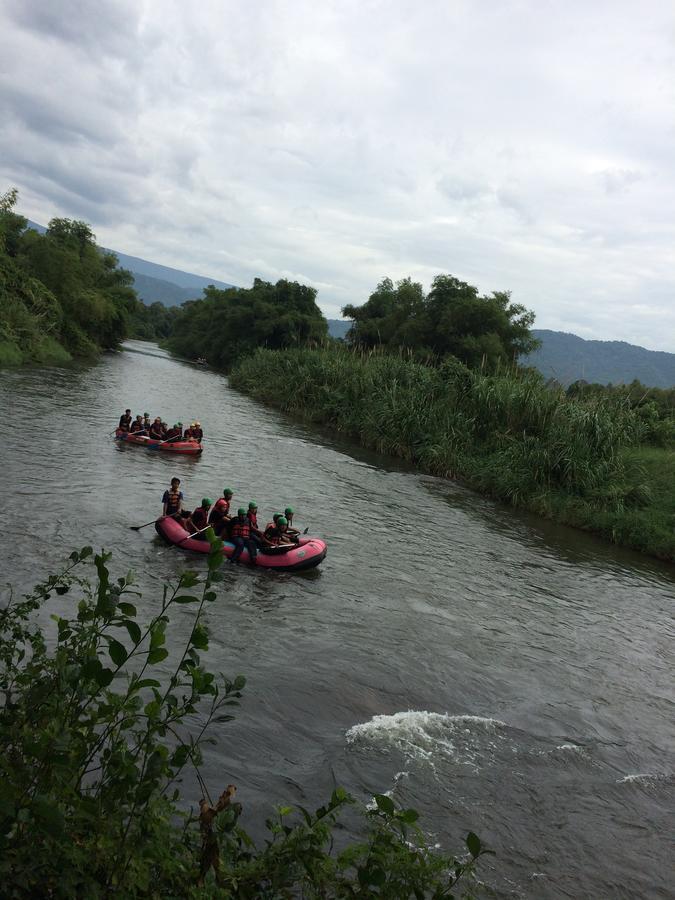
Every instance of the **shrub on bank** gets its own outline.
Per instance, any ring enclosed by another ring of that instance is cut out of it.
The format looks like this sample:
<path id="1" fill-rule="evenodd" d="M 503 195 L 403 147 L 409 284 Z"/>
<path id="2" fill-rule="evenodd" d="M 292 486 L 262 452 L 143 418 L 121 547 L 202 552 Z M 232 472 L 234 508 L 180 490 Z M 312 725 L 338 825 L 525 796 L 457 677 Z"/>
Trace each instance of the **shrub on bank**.
<path id="1" fill-rule="evenodd" d="M 604 396 L 569 397 L 562 388 L 550 388 L 536 372 L 515 370 L 493 375 L 469 369 L 450 357 L 437 368 L 378 351 L 360 352 L 336 345 L 318 349 L 260 350 L 240 362 L 231 375 L 232 385 L 265 402 L 342 433 L 369 448 L 411 461 L 430 473 L 448 477 L 459 476 L 470 485 L 504 501 L 602 533 L 614 540 L 669 559 L 675 552 L 675 542 L 663 519 L 648 524 L 642 511 L 651 504 L 649 488 L 639 467 L 625 468 L 625 451 L 642 443 L 647 425 L 637 409 Z"/>
<path id="2" fill-rule="evenodd" d="M 466 839 L 467 854 L 462 861 L 427 848 L 414 810 L 397 808 L 389 797 L 377 794 L 372 809 L 363 807 L 364 838 L 334 853 L 333 831 L 343 810 L 357 803 L 339 787 L 326 804 L 313 811 L 281 806 L 267 822 L 269 835 L 264 847 L 258 849 L 242 826 L 234 786 L 218 785 L 212 796 L 200 773 L 201 749 L 211 725 L 232 719 L 246 679 L 217 677 L 202 662 L 210 640 L 202 613 L 217 597 L 223 543 L 213 540 L 205 578 L 187 571 L 175 586 L 165 585 L 159 611 L 146 622 L 139 621 L 131 575 L 112 580 L 104 551 L 94 559 L 98 579 L 92 587 L 78 572 L 93 552 L 88 547 L 71 555 L 69 564 L 19 602 L 11 597 L 0 613 L 0 784 L 0 875 L 6 897 L 206 897 L 245 898 L 386 896 L 392 898 L 467 896 L 463 887 L 471 882 L 476 859 L 486 852 L 473 832 Z M 171 653 L 166 646 L 170 611 L 178 605 L 195 609 L 188 645 Z M 53 594 L 70 599 L 72 614 L 54 618 L 57 632 L 52 641 L 35 621 Z M 203 794 L 197 810 L 186 808 L 179 784 L 190 768 Z M 155 668 L 167 658 L 173 660 L 168 674 Z"/>

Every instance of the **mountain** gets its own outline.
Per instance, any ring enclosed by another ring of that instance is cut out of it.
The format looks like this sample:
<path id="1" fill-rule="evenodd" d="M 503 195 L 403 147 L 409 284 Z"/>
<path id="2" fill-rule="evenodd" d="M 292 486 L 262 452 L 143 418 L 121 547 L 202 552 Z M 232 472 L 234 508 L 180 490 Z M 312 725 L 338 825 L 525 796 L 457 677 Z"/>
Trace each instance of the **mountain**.
<path id="1" fill-rule="evenodd" d="M 341 320 L 327 319 L 329 335 L 332 337 L 339 339 L 344 339 L 351 325 L 351 320 Z"/>
<path id="2" fill-rule="evenodd" d="M 661 351 L 653 351 L 621 341 L 586 340 L 569 333 L 534 329 L 533 333 L 542 343 L 541 347 L 533 353 L 520 359 L 521 364 L 535 367 L 548 378 L 554 378 L 565 386 L 581 378 L 590 383 L 612 384 L 629 383 L 635 379 L 650 387 L 669 388 L 675 386 L 675 354 Z"/>

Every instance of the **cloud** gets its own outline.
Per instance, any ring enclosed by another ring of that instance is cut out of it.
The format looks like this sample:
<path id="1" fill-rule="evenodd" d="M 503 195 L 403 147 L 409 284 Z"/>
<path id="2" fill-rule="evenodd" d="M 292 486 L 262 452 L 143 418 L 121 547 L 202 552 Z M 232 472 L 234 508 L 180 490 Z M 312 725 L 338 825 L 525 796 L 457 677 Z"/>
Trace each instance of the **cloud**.
<path id="1" fill-rule="evenodd" d="M 334 316 L 346 302 L 363 302 L 384 275 L 429 281 L 437 272 L 451 272 L 487 291 L 511 288 L 514 299 L 536 310 L 538 326 L 582 331 L 586 336 L 631 340 L 673 351 L 675 200 L 673 11 L 658 1 L 638 21 L 629 2 L 559 5 L 522 0 L 514 4 L 395 0 L 325 4 L 206 0 L 198 5 L 156 1 L 46 4 L 35 0 L 13 0 L 0 7 L 0 180 L 19 187 L 25 214 L 42 222 L 57 214 L 87 219 L 105 246 L 235 283 L 249 284 L 253 277 L 304 277 L 320 288 L 319 303 Z"/>

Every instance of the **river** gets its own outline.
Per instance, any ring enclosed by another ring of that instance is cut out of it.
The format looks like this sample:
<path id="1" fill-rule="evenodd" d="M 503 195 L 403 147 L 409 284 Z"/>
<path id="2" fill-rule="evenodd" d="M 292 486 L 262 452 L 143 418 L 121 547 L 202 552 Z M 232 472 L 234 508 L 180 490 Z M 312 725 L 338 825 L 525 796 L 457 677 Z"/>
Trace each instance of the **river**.
<path id="1" fill-rule="evenodd" d="M 235 506 L 256 499 L 265 522 L 279 508 L 295 506 L 297 524 L 328 540 L 328 557 L 318 569 L 296 575 L 227 567 L 218 600 L 208 608 L 212 668 L 249 679 L 236 721 L 214 726 L 217 746 L 208 748 L 204 771 L 213 796 L 232 781 L 245 808 L 244 823 L 257 833 L 272 804 L 286 802 L 320 806 L 337 782 L 364 799 L 371 792 L 390 792 L 397 802 L 418 808 L 430 841 L 459 852 L 470 828 L 498 853 L 480 871 L 499 896 L 537 898 L 672 897 L 675 724 L 673 603 L 675 579 L 672 567 L 612 547 L 593 537 L 515 513 L 451 482 L 423 475 L 297 424 L 230 389 L 226 377 L 169 358 L 154 345 L 129 341 L 124 352 L 106 355 L 92 368 L 1 371 L 0 406 L 7 424 L 1 448 L 6 538 L 0 548 L 2 581 L 24 590 L 84 543 L 112 550 L 115 574 L 135 570 L 146 610 L 156 609 L 161 580 L 204 562 L 163 544 L 151 527 L 135 533 L 128 526 L 152 520 L 171 476 L 179 475 L 189 506 L 232 486 Z M 200 418 L 207 439 L 201 458 L 178 458 L 114 444 L 110 432 L 126 406 L 170 420 Z M 176 642 L 186 639 L 191 609 L 182 606 L 170 628 Z"/>

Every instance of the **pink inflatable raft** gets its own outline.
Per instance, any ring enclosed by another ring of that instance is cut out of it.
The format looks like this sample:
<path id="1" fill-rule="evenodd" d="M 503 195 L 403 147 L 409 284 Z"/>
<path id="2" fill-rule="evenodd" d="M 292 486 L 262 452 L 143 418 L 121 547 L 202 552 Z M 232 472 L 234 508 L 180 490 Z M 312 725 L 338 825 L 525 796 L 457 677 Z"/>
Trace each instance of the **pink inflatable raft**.
<path id="1" fill-rule="evenodd" d="M 276 548 L 268 552 L 263 549 L 258 550 L 257 566 L 283 571 L 300 571 L 318 566 L 326 556 L 327 546 L 325 542 L 317 538 L 301 536 L 299 544 L 290 546 L 288 550 Z M 170 517 L 160 517 L 155 524 L 156 530 L 167 542 L 178 545 L 182 548 L 201 553 L 208 553 L 210 546 L 207 541 L 191 537 L 179 522 Z M 232 543 L 224 541 L 223 553 L 229 558 L 233 553 L 235 548 Z M 248 550 L 244 549 L 240 557 L 242 563 L 250 563 Z"/>

